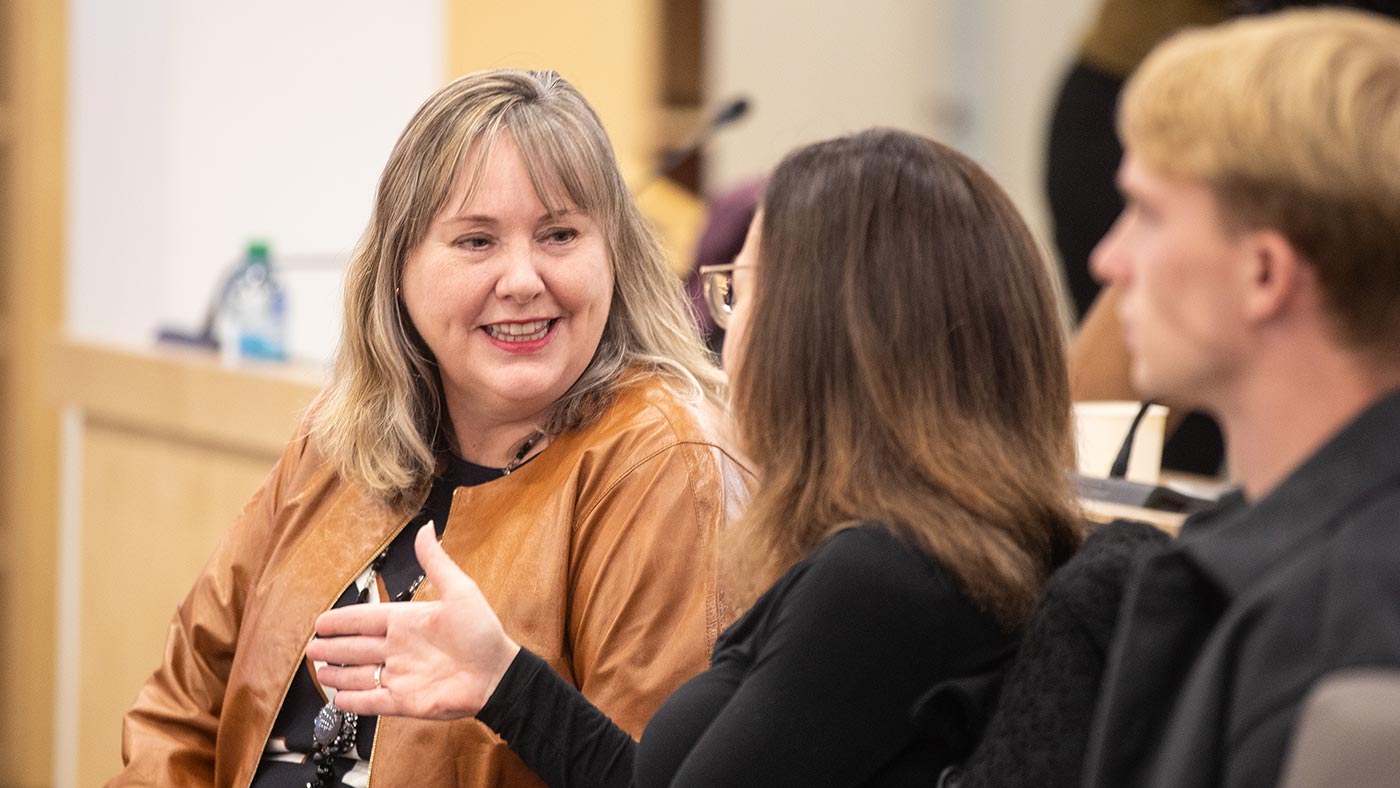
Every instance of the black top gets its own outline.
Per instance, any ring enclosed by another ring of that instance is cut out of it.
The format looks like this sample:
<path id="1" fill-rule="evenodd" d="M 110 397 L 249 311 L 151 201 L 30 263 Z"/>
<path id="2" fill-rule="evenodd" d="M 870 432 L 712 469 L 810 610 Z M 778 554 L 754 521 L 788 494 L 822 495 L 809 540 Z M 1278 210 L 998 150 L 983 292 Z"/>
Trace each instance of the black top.
<path id="1" fill-rule="evenodd" d="M 1148 560 L 1128 593 L 1089 747 L 1085 785 L 1107 788 L 1276 785 L 1303 696 L 1316 680 L 1334 670 L 1358 665 L 1400 665 L 1400 450 L 1400 392 L 1394 392 L 1357 418 L 1254 506 L 1234 495 L 1215 510 L 1189 520 L 1172 548 Z"/>
<path id="2" fill-rule="evenodd" d="M 316 751 L 312 740 L 313 720 L 327 700 L 310 659 L 304 659 L 293 679 L 272 729 L 263 757 L 250 788 L 303 788 L 314 778 L 315 768 L 310 756 Z M 472 486 L 501 478 L 502 469 L 481 466 L 449 455 L 443 472 L 434 480 L 424 505 L 388 546 L 376 577 L 379 600 L 391 600 L 404 593 L 423 573 L 413 548 L 417 532 L 427 522 L 432 521 L 440 539 L 445 528 L 454 492 L 459 487 Z M 354 757 L 336 758 L 336 774 L 342 778 L 360 761 L 367 763 L 371 756 L 378 717 L 361 715 L 358 722 Z M 357 577 L 331 607 L 343 607 L 362 601 Z"/>
<path id="3" fill-rule="evenodd" d="M 665 786 L 707 788 L 761 784 L 769 786 L 930 786 L 951 758 L 943 742 L 927 733 L 928 719 L 915 724 L 912 713 L 916 701 L 937 683 L 1004 663 L 1013 647 L 1013 637 L 967 600 L 940 565 L 877 524 L 841 531 L 792 568 L 718 639 L 709 670 L 686 683 L 660 707 L 637 745 L 537 657 L 523 649 L 478 717 L 504 738 L 511 747 L 549 786 Z"/>

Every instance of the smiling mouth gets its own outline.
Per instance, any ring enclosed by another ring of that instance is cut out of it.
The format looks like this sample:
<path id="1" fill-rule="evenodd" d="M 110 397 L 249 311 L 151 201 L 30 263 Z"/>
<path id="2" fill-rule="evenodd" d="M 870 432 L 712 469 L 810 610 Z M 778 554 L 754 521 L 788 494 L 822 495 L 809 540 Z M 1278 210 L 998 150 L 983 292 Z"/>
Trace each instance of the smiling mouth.
<path id="1" fill-rule="evenodd" d="M 491 338 L 501 342 L 512 343 L 524 343 L 538 341 L 544 338 L 550 331 L 557 319 L 546 319 L 519 323 L 501 323 L 482 326 Z"/>

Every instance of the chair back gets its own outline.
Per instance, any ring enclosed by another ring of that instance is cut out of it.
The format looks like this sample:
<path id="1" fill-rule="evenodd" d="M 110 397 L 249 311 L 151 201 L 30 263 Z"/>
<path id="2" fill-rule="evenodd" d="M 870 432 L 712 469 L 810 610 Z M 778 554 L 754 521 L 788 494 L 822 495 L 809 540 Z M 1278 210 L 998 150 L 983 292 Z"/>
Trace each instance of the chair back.
<path id="1" fill-rule="evenodd" d="M 1342 671 L 1323 677 L 1309 692 L 1300 715 L 1283 773 L 1282 788 L 1375 788 L 1400 786 L 1400 669 L 1371 668 Z"/>

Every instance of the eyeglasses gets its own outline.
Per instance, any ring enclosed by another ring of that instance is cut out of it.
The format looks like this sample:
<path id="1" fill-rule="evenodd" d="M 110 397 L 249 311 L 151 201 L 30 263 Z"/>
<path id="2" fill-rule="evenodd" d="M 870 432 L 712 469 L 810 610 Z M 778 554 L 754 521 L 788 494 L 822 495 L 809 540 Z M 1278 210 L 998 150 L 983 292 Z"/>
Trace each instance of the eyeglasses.
<path id="1" fill-rule="evenodd" d="M 727 264 L 701 266 L 699 270 L 703 291 L 708 309 L 717 326 L 722 329 L 727 328 L 736 302 L 735 294 L 734 275 L 735 271 L 754 267 L 729 263 Z"/>

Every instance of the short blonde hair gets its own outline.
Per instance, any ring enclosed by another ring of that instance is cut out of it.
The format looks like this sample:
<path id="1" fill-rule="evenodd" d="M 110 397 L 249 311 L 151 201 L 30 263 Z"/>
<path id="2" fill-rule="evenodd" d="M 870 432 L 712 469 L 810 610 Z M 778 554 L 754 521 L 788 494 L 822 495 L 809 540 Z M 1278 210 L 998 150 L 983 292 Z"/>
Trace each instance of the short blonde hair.
<path id="1" fill-rule="evenodd" d="M 549 210 L 579 209 L 602 225 L 614 274 L 614 289 L 609 315 L 596 353 L 582 375 L 555 405 L 543 429 L 552 434 L 587 423 L 602 412 L 613 392 L 630 381 L 657 374 L 667 377 L 682 396 L 724 403 L 724 378 L 700 342 L 684 304 L 681 284 L 667 269 L 659 242 L 639 212 L 619 171 L 610 143 L 596 114 L 574 87 L 554 72 L 493 70 L 467 74 L 439 90 L 422 105 L 399 138 L 381 175 L 370 222 L 350 261 L 346 277 L 343 335 L 335 357 L 331 382 L 311 411 L 312 438 L 343 475 L 390 503 L 401 503 L 430 480 L 445 439 L 446 417 L 435 360 L 409 319 L 398 292 L 407 256 L 421 241 L 446 202 L 457 174 L 468 167 L 468 200 L 495 142 L 505 133 L 517 144 L 536 192 Z"/>
<path id="2" fill-rule="evenodd" d="M 1387 364 L 1400 360 L 1400 24 L 1369 13 L 1337 9 L 1307 9 L 1245 19 L 1179 34 L 1156 49 L 1127 83 L 1119 109 L 1119 131 L 1127 151 L 1151 169 L 1168 176 L 1198 178 L 1208 182 L 1219 199 L 1225 224 L 1236 229 L 1272 228 L 1281 232 L 1317 269 L 1327 309 L 1341 341 L 1354 348 L 1380 355 Z"/>

